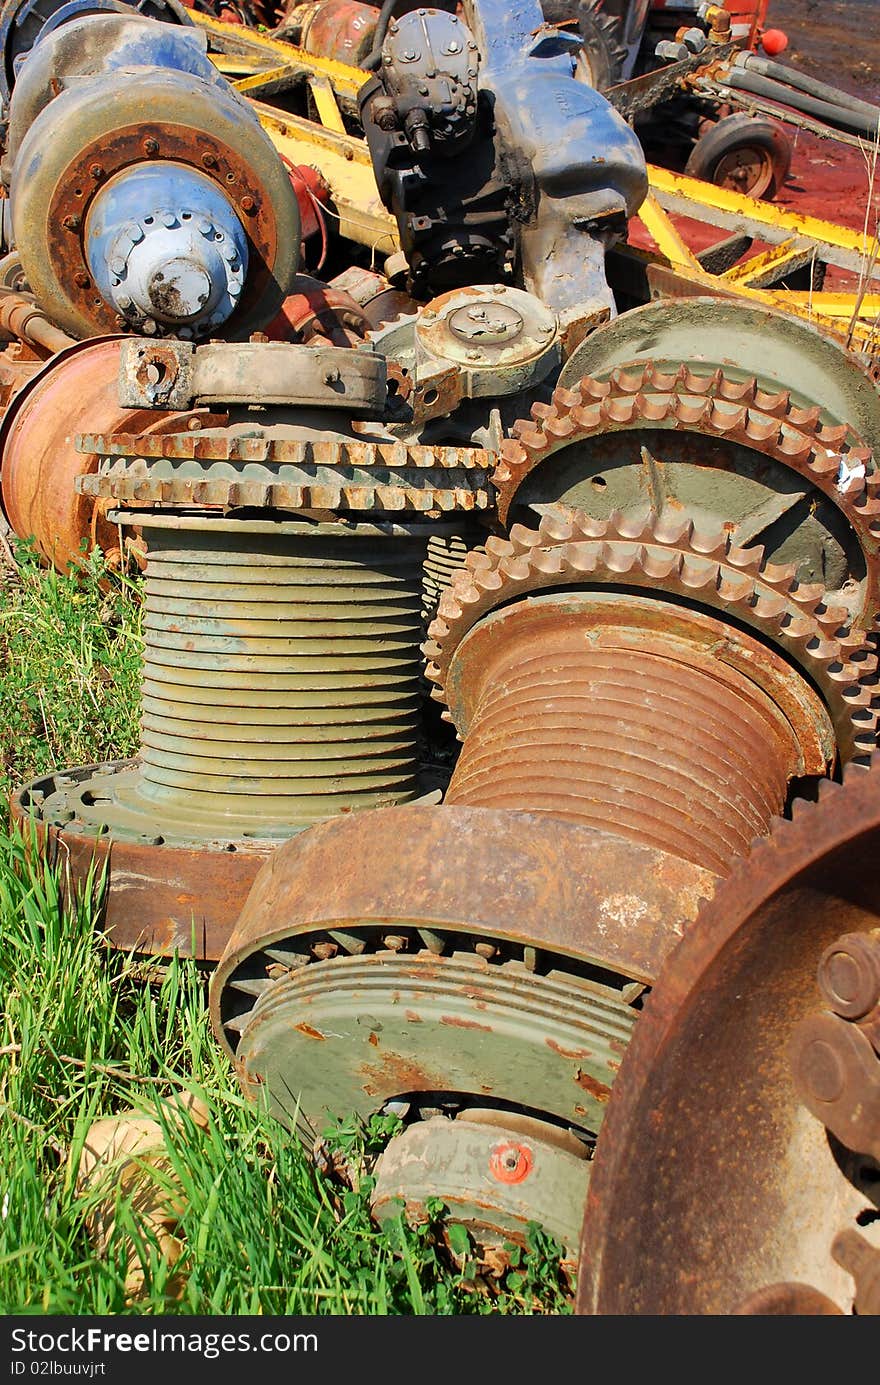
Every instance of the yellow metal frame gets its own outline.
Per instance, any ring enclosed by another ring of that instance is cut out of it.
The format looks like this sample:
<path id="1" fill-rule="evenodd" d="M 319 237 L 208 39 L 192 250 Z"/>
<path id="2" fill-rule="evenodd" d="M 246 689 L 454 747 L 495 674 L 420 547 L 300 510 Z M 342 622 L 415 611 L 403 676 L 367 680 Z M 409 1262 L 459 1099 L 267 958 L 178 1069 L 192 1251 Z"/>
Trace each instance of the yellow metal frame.
<path id="1" fill-rule="evenodd" d="M 657 248 L 656 252 L 626 249 L 641 264 L 671 270 L 699 292 L 730 294 L 784 310 L 862 346 L 880 332 L 880 293 L 868 292 L 871 281 L 880 279 L 880 244 L 877 239 L 809 215 L 793 212 L 654 166 L 648 166 L 650 190 L 638 216 Z M 313 56 L 281 40 L 193 13 L 192 18 L 216 40 L 227 44 L 227 54 L 216 59 L 223 67 L 243 62 L 249 72 L 233 84 L 245 95 L 271 80 L 299 74 L 310 89 L 320 123 L 285 114 L 258 100 L 253 100 L 261 123 L 281 153 L 293 163 L 317 163 L 330 188 L 342 235 L 371 248 L 377 257 L 389 255 L 399 248 L 396 225 L 379 198 L 365 141 L 346 132 L 338 100 L 351 104 L 367 77 L 363 71 L 332 60 Z M 766 247 L 719 274 L 708 272 L 671 216 L 681 216 L 744 234 Z M 859 288 L 851 293 L 798 293 L 772 286 L 784 275 L 814 260 L 846 269 L 859 277 Z M 258 74 L 249 70 L 256 60 L 266 64 Z"/>

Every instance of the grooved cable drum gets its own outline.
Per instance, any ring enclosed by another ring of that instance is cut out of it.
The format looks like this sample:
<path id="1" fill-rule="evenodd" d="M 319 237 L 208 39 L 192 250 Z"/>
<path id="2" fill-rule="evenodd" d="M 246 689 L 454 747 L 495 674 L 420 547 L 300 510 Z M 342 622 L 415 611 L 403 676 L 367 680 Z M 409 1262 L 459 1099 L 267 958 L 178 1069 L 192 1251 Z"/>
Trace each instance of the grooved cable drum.
<path id="1" fill-rule="evenodd" d="M 144 614 L 145 649 L 138 798 L 151 801 L 158 815 L 184 813 L 267 830 L 308 823 L 344 809 L 405 801 L 415 796 L 421 581 L 426 536 L 365 533 L 280 535 L 152 528 L 145 520 L 149 541 Z"/>
<path id="2" fill-rule="evenodd" d="M 446 803 L 547 812 L 637 840 L 723 875 L 784 807 L 788 781 L 797 763 L 797 743 L 789 724 L 767 694 L 732 669 L 708 665 L 695 649 L 693 665 L 669 657 L 661 635 L 645 636 L 642 648 L 613 648 L 586 641 L 576 630 L 548 623 L 530 651 L 519 642 L 497 652 L 483 685 L 446 797 Z"/>

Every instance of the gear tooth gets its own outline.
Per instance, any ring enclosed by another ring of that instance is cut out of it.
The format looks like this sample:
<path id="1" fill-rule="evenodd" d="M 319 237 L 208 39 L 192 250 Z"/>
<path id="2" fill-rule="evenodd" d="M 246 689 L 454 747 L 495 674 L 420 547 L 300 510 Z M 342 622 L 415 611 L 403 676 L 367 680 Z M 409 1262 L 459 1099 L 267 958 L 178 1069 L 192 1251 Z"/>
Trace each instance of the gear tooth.
<path id="1" fill-rule="evenodd" d="M 640 396 L 622 398 L 610 397 L 602 402 L 599 409 L 600 425 L 607 423 L 622 425 L 629 425 L 638 416 L 639 410 Z"/>
<path id="2" fill-rule="evenodd" d="M 759 445 L 770 441 L 774 443 L 778 440 L 780 431 L 778 419 L 749 410 L 746 431 L 750 440 Z"/>
<path id="3" fill-rule="evenodd" d="M 675 417 L 682 426 L 687 427 L 699 428 L 705 418 L 708 402 L 704 399 L 689 399 L 679 397 L 676 402 L 674 408 Z"/>
<path id="4" fill-rule="evenodd" d="M 821 409 L 817 405 L 804 408 L 792 406 L 789 410 L 789 418 L 792 424 L 804 431 L 816 431 L 820 425 Z"/>
<path id="5" fill-rule="evenodd" d="M 634 395 L 639 393 L 650 378 L 650 368 L 646 366 L 620 366 L 613 369 L 610 376 L 611 392 L 627 395 Z"/>
<path id="6" fill-rule="evenodd" d="M 695 395 L 706 396 L 713 388 L 714 376 L 697 373 L 687 365 L 680 367 L 679 376 L 682 385 L 687 392 Z"/>
<path id="7" fill-rule="evenodd" d="M 657 515 L 653 522 L 653 533 L 658 541 L 667 544 L 673 545 L 688 541 L 692 530 L 692 524 L 688 516 L 668 506 Z"/>
<path id="8" fill-rule="evenodd" d="M 605 420 L 604 411 L 607 402 L 603 400 L 587 404 L 580 405 L 572 410 L 571 419 L 577 430 L 578 435 L 590 435 L 603 428 Z"/>
<path id="9" fill-rule="evenodd" d="M 713 428 L 723 435 L 735 433 L 743 433 L 746 428 L 748 417 L 748 412 L 746 408 L 719 402 L 712 400 L 709 416 Z"/>
<path id="10" fill-rule="evenodd" d="M 678 569 L 678 554 L 673 550 L 653 545 L 644 546 L 642 562 L 645 573 L 659 583 L 667 581 Z"/>
<path id="11" fill-rule="evenodd" d="M 763 413 L 770 414 L 778 417 L 786 414 L 790 406 L 790 395 L 786 390 L 775 393 L 768 392 L 756 387 L 754 398 L 755 407 Z"/>
<path id="12" fill-rule="evenodd" d="M 544 510 L 541 515 L 538 531 L 535 537 L 535 543 L 555 543 L 566 542 L 577 536 L 578 528 L 574 512 L 566 507 L 557 506 Z"/>
<path id="13" fill-rule="evenodd" d="M 512 551 L 514 546 L 512 539 L 492 535 L 487 538 L 482 552 L 478 549 L 471 550 L 465 557 L 465 568 L 471 568 L 478 566 L 484 566 L 491 561 L 502 558 Z M 515 529 L 522 526 L 514 526 Z"/>
<path id="14" fill-rule="evenodd" d="M 600 381 L 585 375 L 572 390 L 558 387 L 554 391 L 552 397 L 552 403 L 559 413 L 566 413 L 578 408 L 581 404 L 599 400 L 603 398 L 609 393 L 610 387 L 606 381 Z"/>
<path id="15" fill-rule="evenodd" d="M 534 548 L 540 541 L 540 531 L 520 524 L 515 524 L 511 529 L 508 536 L 509 541 L 512 547 L 518 551 Z"/>

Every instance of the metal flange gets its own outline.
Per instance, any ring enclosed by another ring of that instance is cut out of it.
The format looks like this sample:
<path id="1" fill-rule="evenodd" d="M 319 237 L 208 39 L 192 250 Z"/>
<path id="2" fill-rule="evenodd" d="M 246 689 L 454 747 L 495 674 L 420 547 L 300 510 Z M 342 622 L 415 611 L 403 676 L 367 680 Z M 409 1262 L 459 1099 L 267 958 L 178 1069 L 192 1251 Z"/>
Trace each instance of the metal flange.
<path id="1" fill-rule="evenodd" d="M 304 408 L 345 409 L 347 413 L 381 417 L 386 405 L 386 363 L 380 354 L 326 346 L 309 347 L 282 342 L 214 343 L 198 346 L 186 342 L 133 339 L 126 341 L 121 350 L 119 376 L 119 402 L 126 407 L 183 410 L 201 404 L 283 405 Z"/>

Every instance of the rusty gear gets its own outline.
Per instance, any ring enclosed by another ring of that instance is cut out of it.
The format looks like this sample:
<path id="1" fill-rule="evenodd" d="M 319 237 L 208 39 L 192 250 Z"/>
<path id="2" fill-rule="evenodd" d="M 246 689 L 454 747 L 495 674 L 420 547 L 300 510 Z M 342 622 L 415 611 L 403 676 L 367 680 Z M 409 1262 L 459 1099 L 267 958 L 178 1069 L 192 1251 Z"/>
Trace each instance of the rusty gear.
<path id="1" fill-rule="evenodd" d="M 828 1300 L 860 1312 L 877 1311 L 877 1162 L 861 1156 L 864 1137 L 848 1149 L 805 1112 L 789 1053 L 803 1054 L 799 1028 L 810 1025 L 823 997 L 816 982 L 845 937 L 844 952 L 875 947 L 880 913 L 875 864 L 880 837 L 880 756 L 874 755 L 869 770 L 849 770 L 842 785 L 825 780 L 815 803 L 796 802 L 791 822 L 780 820 L 716 892 L 663 966 L 625 1059 L 597 1148 L 583 1232 L 578 1312 L 587 1313 L 746 1313 L 829 1312 Z M 880 1120 L 876 1083 L 866 1081 L 857 1100 L 863 1123 Z M 699 1065 L 701 1097 L 695 1101 L 694 1064 Z M 840 1019 L 842 1027 L 864 1033 L 863 1024 Z"/>
<path id="2" fill-rule="evenodd" d="M 489 538 L 483 551 L 472 553 L 441 600 L 424 649 L 428 659 L 427 676 L 436 686 L 435 699 L 449 701 L 448 675 L 452 657 L 466 634 L 482 616 L 517 597 L 563 587 L 609 585 L 683 597 L 692 605 L 710 608 L 747 625 L 797 663 L 822 693 L 831 713 L 843 759 L 862 758 L 874 749 L 878 709 L 870 683 L 878 661 L 861 633 L 842 626 L 843 613 L 823 607 L 820 589 L 799 587 L 790 569 L 765 564 L 761 549 L 741 550 L 722 532 L 701 536 L 690 521 L 669 513 L 632 520 L 617 515 L 606 525 L 579 513 L 557 509 L 545 515 L 537 531 L 514 525 L 508 540 Z"/>
<path id="3" fill-rule="evenodd" d="M 76 442 L 80 450 L 103 458 L 96 474 L 82 478 L 82 493 L 113 500 L 127 506 L 166 506 L 195 505 L 260 508 L 427 513 L 489 509 L 491 502 L 487 476 L 494 455 L 478 448 L 406 445 L 402 443 L 323 434 L 296 438 L 289 427 L 283 432 L 249 429 L 239 436 L 229 430 L 180 433 L 157 439 L 145 434 L 82 435 Z"/>
<path id="4" fill-rule="evenodd" d="M 509 520 L 526 479 L 552 456 L 574 444 L 616 432 L 641 429 L 662 429 L 699 435 L 745 447 L 796 472 L 830 500 L 841 513 L 857 541 L 866 570 L 859 612 L 867 624 L 880 612 L 880 475 L 859 435 L 845 423 L 823 423 L 820 408 L 793 405 L 789 391 L 767 392 L 754 379 L 736 380 L 719 369 L 704 376 L 683 365 L 674 374 L 641 362 L 613 369 L 607 381 L 586 377 L 571 389 L 556 388 L 551 404 L 533 404 L 531 418 L 518 421 L 502 444 L 501 459 L 492 478 L 499 492 L 498 507 L 501 522 Z"/>

